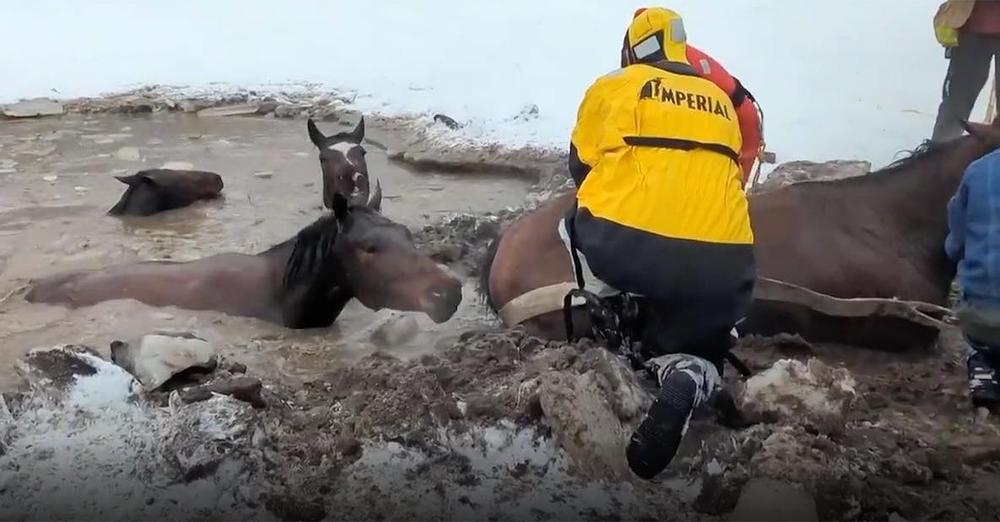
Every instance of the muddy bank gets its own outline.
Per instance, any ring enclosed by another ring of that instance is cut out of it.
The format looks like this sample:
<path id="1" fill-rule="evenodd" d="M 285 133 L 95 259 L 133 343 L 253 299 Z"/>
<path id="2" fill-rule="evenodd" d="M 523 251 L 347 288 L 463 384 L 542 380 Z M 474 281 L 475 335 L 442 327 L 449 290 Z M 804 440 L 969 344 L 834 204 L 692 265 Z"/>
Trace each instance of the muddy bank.
<path id="1" fill-rule="evenodd" d="M 3 433 L 4 506 L 19 506 L 8 513 L 44 517 L 87 512 L 87 518 L 235 517 L 317 519 L 602 519 L 725 518 L 736 506 L 742 491 L 768 479 L 789 485 L 815 504 L 819 518 L 853 520 L 995 518 L 1000 512 L 994 486 L 1000 471 L 1000 433 L 996 422 L 969 413 L 954 352 L 920 353 L 901 360 L 841 347 L 812 347 L 787 339 L 746 339 L 738 351 L 757 373 L 765 371 L 778 359 L 802 361 L 809 374 L 802 379 L 771 377 L 773 389 L 744 406 L 758 424 L 738 431 L 720 427 L 710 411 L 700 412 L 678 458 L 655 483 L 634 480 L 624 467 L 622 452 L 628 435 L 648 403 L 651 384 L 601 348 L 587 344 L 546 343 L 517 333 L 488 330 L 466 333 L 451 346 L 410 363 L 382 355 L 369 356 L 301 389 L 264 379 L 262 409 L 225 395 L 187 404 L 179 392 L 146 394 L 120 369 L 89 355 L 47 382 L 34 375 L 32 390 L 4 396 L 9 409 Z M 233 378 L 228 360 L 205 383 Z M 84 488 L 98 478 L 118 487 Z M 744 388 L 730 375 L 732 389 Z"/>
<path id="2" fill-rule="evenodd" d="M 586 346 L 547 346 L 535 340 L 498 333 L 470 334 L 445 353 L 409 364 L 379 355 L 298 391 L 279 383 L 265 382 L 262 408 L 224 395 L 186 404 L 183 391 L 147 393 L 125 372 L 83 347 L 59 348 L 51 355 L 30 357 L 22 368 L 28 389 L 5 397 L 0 494 L 4 517 L 143 518 L 186 517 L 214 519 L 239 517 L 300 519 L 525 518 L 657 518 L 682 511 L 683 498 L 692 494 L 678 481 L 676 494 L 663 496 L 663 485 L 630 484 L 622 475 L 617 449 L 645 399 L 629 372 L 598 348 Z M 597 418 L 560 414 L 563 396 L 589 405 Z M 232 378 L 230 371 L 221 368 L 204 383 Z"/>

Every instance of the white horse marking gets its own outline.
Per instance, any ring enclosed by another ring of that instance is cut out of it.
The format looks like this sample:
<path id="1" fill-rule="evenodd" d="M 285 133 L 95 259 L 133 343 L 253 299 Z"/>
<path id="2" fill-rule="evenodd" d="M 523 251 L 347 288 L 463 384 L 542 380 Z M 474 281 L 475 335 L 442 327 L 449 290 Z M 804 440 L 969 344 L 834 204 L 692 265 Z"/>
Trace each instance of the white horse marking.
<path id="1" fill-rule="evenodd" d="M 345 141 L 341 141 L 328 146 L 327 149 L 333 151 L 340 152 L 351 165 L 357 167 L 354 162 L 351 158 L 348 153 L 355 148 L 360 148 L 360 145 Z"/>

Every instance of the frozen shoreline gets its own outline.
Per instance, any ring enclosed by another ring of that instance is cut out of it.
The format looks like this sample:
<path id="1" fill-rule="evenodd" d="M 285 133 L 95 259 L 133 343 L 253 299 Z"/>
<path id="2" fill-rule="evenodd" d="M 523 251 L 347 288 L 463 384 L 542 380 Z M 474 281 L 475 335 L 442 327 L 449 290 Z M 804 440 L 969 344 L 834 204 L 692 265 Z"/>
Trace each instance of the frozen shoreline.
<path id="1" fill-rule="evenodd" d="M 512 0 L 500 11 L 481 4 L 445 0 L 418 4 L 389 0 L 374 2 L 306 2 L 284 10 L 224 0 L 207 5 L 189 1 L 134 4 L 113 0 L 74 9 L 50 0 L 4 6 L 11 23 L 0 41 L 0 67 L 8 73 L 0 92 L 0 103 L 37 95 L 64 98 L 93 95 L 149 84 L 184 85 L 208 89 L 249 88 L 298 89 L 307 84 L 329 91 L 357 93 L 351 104 L 365 113 L 398 116 L 443 113 L 465 124 L 461 136 L 475 142 L 565 148 L 580 97 L 593 79 L 615 67 L 623 27 L 638 1 L 581 2 Z M 863 159 L 880 168 L 899 152 L 916 147 L 930 132 L 947 63 L 930 27 L 939 0 L 917 0 L 903 4 L 887 3 L 880 11 L 859 0 L 825 3 L 762 0 L 732 4 L 677 0 L 670 5 L 685 16 L 691 41 L 712 54 L 743 80 L 764 106 L 767 140 L 781 162 L 792 160 Z M 985 108 L 982 98 L 973 115 L 980 118 Z"/>

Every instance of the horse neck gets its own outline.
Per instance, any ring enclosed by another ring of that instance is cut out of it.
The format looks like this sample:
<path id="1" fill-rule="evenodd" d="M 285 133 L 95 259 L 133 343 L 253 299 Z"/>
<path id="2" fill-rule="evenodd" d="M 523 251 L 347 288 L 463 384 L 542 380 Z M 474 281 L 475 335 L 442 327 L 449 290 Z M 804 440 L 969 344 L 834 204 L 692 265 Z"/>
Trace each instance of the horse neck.
<path id="1" fill-rule="evenodd" d="M 259 254 L 268 263 L 275 304 L 279 308 L 286 323 L 292 327 L 303 327 L 326 326 L 336 318 L 353 295 L 346 284 L 346 279 L 339 262 L 332 260 L 323 264 L 324 270 L 311 274 L 307 279 L 286 287 L 285 276 L 288 264 L 295 247 L 295 240 L 292 239 Z"/>
<path id="2" fill-rule="evenodd" d="M 942 158 L 936 168 L 929 168 L 928 182 L 939 190 L 933 191 L 928 191 L 928 201 L 944 208 L 956 191 L 966 170 L 971 163 L 980 158 L 994 148 L 976 137 L 967 135 L 957 141 L 954 145 L 954 150 L 942 153 Z"/>
<path id="3" fill-rule="evenodd" d="M 940 151 L 936 156 L 925 161 L 916 161 L 908 167 L 887 176 L 885 183 L 886 191 L 873 191 L 870 195 L 876 197 L 871 203 L 874 207 L 886 209 L 882 214 L 885 220 L 896 223 L 896 229 L 889 232 L 903 238 L 911 247 L 910 255 L 914 263 L 925 268 L 927 276 L 944 302 L 955 274 L 955 265 L 946 259 L 943 245 L 949 229 L 948 222 L 947 205 L 956 191 L 969 164 L 981 157 L 992 148 L 974 136 L 965 136 L 952 144 L 953 149 Z"/>
<path id="4" fill-rule="evenodd" d="M 968 165 L 987 152 L 989 147 L 973 136 L 965 136 L 948 145 L 952 150 L 942 150 L 924 159 L 916 159 L 913 163 L 894 172 L 885 174 L 873 173 L 869 179 L 858 178 L 858 188 L 879 186 L 882 190 L 862 189 L 873 207 L 886 209 L 885 219 L 899 218 L 907 226 L 915 226 L 921 229 L 909 232 L 923 233 L 925 228 L 929 230 L 946 230 L 947 224 L 946 206 L 956 190 Z"/>
<path id="5" fill-rule="evenodd" d="M 287 265 L 293 251 L 295 243 L 294 239 L 279 244 L 265 251 L 258 253 L 257 257 L 262 258 L 268 264 L 269 284 L 273 290 L 275 295 L 280 299 L 284 293 L 284 277 Z"/>

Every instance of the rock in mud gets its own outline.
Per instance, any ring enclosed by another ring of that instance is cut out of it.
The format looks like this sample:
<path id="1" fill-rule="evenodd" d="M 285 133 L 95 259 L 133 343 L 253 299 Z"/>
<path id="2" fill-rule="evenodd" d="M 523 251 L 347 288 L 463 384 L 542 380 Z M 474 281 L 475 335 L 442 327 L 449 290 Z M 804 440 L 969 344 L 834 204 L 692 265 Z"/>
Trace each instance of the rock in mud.
<path id="1" fill-rule="evenodd" d="M 126 96 L 116 99 L 112 111 L 129 114 L 144 114 L 154 112 L 156 103 L 153 99 L 144 96 L 136 95 Z M 159 104 L 162 108 L 162 103 Z"/>
<path id="2" fill-rule="evenodd" d="M 245 403 L 225 397 L 214 397 L 197 405 L 179 406 L 171 399 L 172 418 L 166 425 L 160 447 L 160 453 L 168 463 L 173 465 L 186 482 L 210 476 L 233 453 L 252 446 L 251 440 L 257 421 L 252 409 Z"/>
<path id="3" fill-rule="evenodd" d="M 1 113 L 5 116 L 11 118 L 28 118 L 46 116 L 62 115 L 64 112 L 64 108 L 62 104 L 53 100 L 45 98 L 35 98 L 33 99 L 25 100 L 12 104 L 3 106 Z"/>
<path id="4" fill-rule="evenodd" d="M 206 100 L 190 99 L 178 101 L 175 105 L 175 108 L 180 111 L 187 113 L 192 113 L 197 112 L 210 106 L 212 104 Z"/>
<path id="5" fill-rule="evenodd" d="M 417 334 L 419 330 L 419 325 L 417 321 L 413 316 L 407 315 L 393 317 L 388 319 L 376 328 L 371 335 L 371 340 L 377 345 L 386 347 L 397 346 L 407 341 Z"/>
<path id="6" fill-rule="evenodd" d="M 189 369 L 198 368 L 209 370 L 214 369 L 217 362 L 215 349 L 210 343 L 190 333 L 161 332 L 144 336 L 136 343 L 116 341 L 111 344 L 112 361 L 133 375 L 149 390 L 155 390 L 175 375 Z"/>
<path id="7" fill-rule="evenodd" d="M 294 496 L 274 495 L 266 501 L 265 506 L 269 511 L 283 521 L 299 521 L 312 522 L 322 520 L 327 517 L 325 508 L 321 503 L 293 497 Z"/>
<path id="8" fill-rule="evenodd" d="M 295 105 L 281 104 L 276 107 L 273 112 L 274 116 L 280 118 L 292 118 L 298 115 L 303 111 L 303 107 Z"/>
<path id="9" fill-rule="evenodd" d="M 76 382 L 78 376 L 86 376 L 98 373 L 92 358 L 100 359 L 97 353 L 90 347 L 79 345 L 63 345 L 51 348 L 31 350 L 16 366 L 17 371 L 32 387 L 51 387 L 57 390 L 62 390 Z"/>
<path id="10" fill-rule="evenodd" d="M 763 192 L 802 182 L 830 180 L 847 178 L 868 174 L 872 168 L 869 161 L 843 160 L 834 160 L 829 162 L 795 161 L 787 162 L 777 166 L 767 177 L 765 181 L 752 188 L 751 193 Z"/>
<path id="11" fill-rule="evenodd" d="M 746 412 L 772 422 L 788 419 L 809 425 L 822 433 L 834 433 L 843 429 L 845 412 L 857 396 L 854 379 L 846 369 L 830 367 L 816 358 L 810 358 L 806 364 L 790 359 L 779 360 L 767 370 L 749 379 L 746 383 L 742 399 L 742 405 Z"/>
<path id="12" fill-rule="evenodd" d="M 607 387 L 599 383 L 600 376 L 595 372 L 588 372 L 582 375 L 560 371 L 556 371 L 540 376 L 539 397 L 545 422 L 552 430 L 554 437 L 571 458 L 578 471 L 589 477 L 624 480 L 630 476 L 624 456 L 624 450 L 629 432 L 615 414 L 603 390 Z"/>
<path id="13" fill-rule="evenodd" d="M 260 109 L 259 105 L 254 103 L 243 103 L 243 104 L 215 107 L 199 110 L 196 114 L 200 117 L 218 117 L 242 115 L 252 114 L 256 114 Z"/>
<path id="14" fill-rule="evenodd" d="M 210 399 L 214 394 L 227 395 L 248 403 L 257 408 L 267 407 L 262 395 L 262 384 L 260 380 L 252 377 L 239 377 L 231 379 L 217 381 L 207 385 L 196 386 L 184 389 L 179 392 L 180 399 L 187 403 L 199 402 Z"/>
<path id="15" fill-rule="evenodd" d="M 194 166 L 192 163 L 183 161 L 170 161 L 165 163 L 160 167 L 161 169 L 180 170 L 194 170 Z"/>
<path id="16" fill-rule="evenodd" d="M 768 479 L 754 478 L 747 482 L 742 491 L 736 507 L 728 519 L 734 521 L 818 521 L 819 517 L 815 500 L 812 495 L 803 490 L 785 482 Z"/>
<path id="17" fill-rule="evenodd" d="M 119 160 L 124 161 L 141 161 L 141 155 L 139 149 L 136 147 L 122 147 L 114 153 L 114 157 Z"/>
<path id="18" fill-rule="evenodd" d="M 457 121 L 450 117 L 446 115 L 442 114 L 436 114 L 433 118 L 435 122 L 441 123 L 447 127 L 452 130 L 457 130 L 462 127 Z"/>

